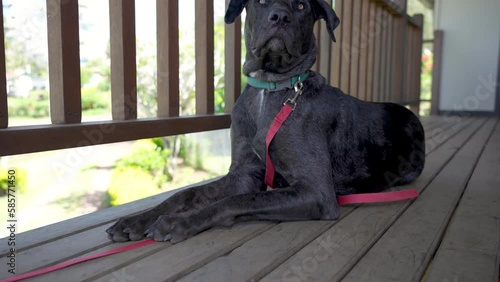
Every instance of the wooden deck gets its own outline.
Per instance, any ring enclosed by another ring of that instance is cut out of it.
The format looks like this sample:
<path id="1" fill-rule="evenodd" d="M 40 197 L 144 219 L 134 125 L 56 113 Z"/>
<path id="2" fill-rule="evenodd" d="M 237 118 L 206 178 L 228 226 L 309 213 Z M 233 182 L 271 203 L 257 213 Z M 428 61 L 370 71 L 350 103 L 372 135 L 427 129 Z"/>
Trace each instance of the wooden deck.
<path id="1" fill-rule="evenodd" d="M 179 244 L 157 243 L 143 248 L 81 264 L 28 281 L 288 281 L 449 281 L 497 281 L 499 268 L 500 216 L 500 124 L 498 118 L 473 117 L 431 117 L 422 119 L 427 133 L 427 161 L 423 175 L 414 183 L 403 188 L 416 187 L 422 194 L 416 201 L 342 207 L 342 218 L 336 221 L 323 221 L 280 223 L 259 222 L 238 225 L 230 229 L 212 229 Z M 16 270 L 19 274 L 77 257 L 115 248 L 122 245 L 109 243 L 104 230 L 123 213 L 132 213 L 151 207 L 173 193 L 168 193 L 20 234 L 16 235 Z M 0 242 L 1 261 L 0 278 L 10 277 L 6 267 L 8 248 L 7 240 L 3 238 Z"/>

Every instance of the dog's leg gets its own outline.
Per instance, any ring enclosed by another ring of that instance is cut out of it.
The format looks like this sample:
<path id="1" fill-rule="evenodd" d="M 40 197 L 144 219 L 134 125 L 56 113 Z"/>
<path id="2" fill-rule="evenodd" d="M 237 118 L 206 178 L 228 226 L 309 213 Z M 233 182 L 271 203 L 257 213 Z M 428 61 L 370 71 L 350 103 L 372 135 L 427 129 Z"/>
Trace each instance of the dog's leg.
<path id="1" fill-rule="evenodd" d="M 318 187 L 307 187 L 297 183 L 292 187 L 280 189 L 276 191 L 269 191 L 236 195 L 221 200 L 200 210 L 195 210 L 191 212 L 162 216 L 151 226 L 150 235 L 157 241 L 171 240 L 172 243 L 176 243 L 214 226 L 222 225 L 227 226 L 239 221 L 250 220 L 292 221 L 299 220 L 331 220 L 339 217 L 339 208 L 334 193 L 327 193 L 332 189 L 318 189 Z"/>
<path id="2" fill-rule="evenodd" d="M 262 181 L 260 180 L 262 172 L 257 171 L 253 171 L 242 170 L 234 170 L 224 177 L 220 179 L 205 185 L 190 188 L 177 193 L 152 209 L 146 211 L 138 214 L 122 218 L 106 230 L 110 239 L 116 242 L 120 242 L 132 240 L 141 240 L 148 231 L 149 227 L 162 215 L 168 216 L 193 210 L 199 210 L 211 204 L 233 195 L 255 192 L 264 188 Z"/>

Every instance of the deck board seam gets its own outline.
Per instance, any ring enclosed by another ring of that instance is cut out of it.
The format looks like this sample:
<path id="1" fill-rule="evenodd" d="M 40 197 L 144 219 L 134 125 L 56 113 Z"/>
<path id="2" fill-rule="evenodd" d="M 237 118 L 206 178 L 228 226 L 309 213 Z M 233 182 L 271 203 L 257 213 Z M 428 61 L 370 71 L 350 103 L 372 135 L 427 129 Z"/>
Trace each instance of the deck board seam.
<path id="1" fill-rule="evenodd" d="M 444 238 L 446 235 L 449 229 L 453 219 L 456 215 L 456 212 L 464 195 L 466 191 L 470 181 L 478 165 L 481 158 L 482 158 L 488 143 L 490 142 L 500 121 L 499 119 L 497 119 L 488 137 L 484 143 L 480 152 L 475 160 L 474 165 L 469 174 L 465 182 L 464 187 L 461 192 L 458 196 L 455 204 L 452 208 L 449 217 L 443 221 L 443 225 L 446 225 L 442 230 L 441 234 L 438 232 L 435 237 L 434 241 L 431 245 L 424 260 L 428 260 L 428 262 L 423 268 L 422 266 L 423 271 L 419 272 L 418 269 L 414 277 L 413 281 L 420 281 L 425 278 L 425 275 L 429 270 L 437 253 L 439 250 Z M 491 119 L 487 118 L 485 124 Z M 434 251 L 430 252 L 434 247 Z M 474 135 L 477 133 L 475 131 Z"/>
<path id="2" fill-rule="evenodd" d="M 254 232 L 234 243 L 221 250 L 214 253 L 203 260 L 183 270 L 169 278 L 162 282 L 167 282 L 176 281 L 184 277 L 201 268 L 220 257 L 226 256 L 235 250 L 254 238 L 262 234 L 279 224 L 277 223 L 270 223 L 270 224 L 260 228 Z"/>
<path id="3" fill-rule="evenodd" d="M 377 236 L 376 236 L 366 245 L 371 244 L 368 248 L 362 251 L 360 255 L 355 259 L 353 264 L 345 264 L 351 266 L 343 269 L 337 274 L 329 281 L 340 281 L 345 278 L 356 265 L 371 249 L 388 231 L 392 226 L 406 211 L 413 204 L 415 200 L 411 200 L 411 201 L 405 204 L 396 212 L 382 232 Z M 420 195 L 424 193 L 433 181 L 446 166 L 453 160 L 460 150 L 458 148 L 443 164 L 438 171 L 434 172 L 420 192 Z M 467 139 L 463 141 L 462 147 L 469 142 L 486 123 L 488 119 L 486 119 L 478 128 L 473 131 Z M 427 156 L 431 154 L 448 141 L 463 130 L 472 124 L 472 120 L 468 125 L 464 125 L 464 127 L 457 131 L 457 133 L 452 136 L 445 141 L 434 149 L 426 154 Z"/>
<path id="4" fill-rule="evenodd" d="M 292 257 L 303 248 L 308 245 L 315 240 L 316 240 L 321 236 L 328 230 L 334 226 L 341 221 L 348 217 L 348 215 L 360 207 L 362 205 L 356 205 L 344 212 L 342 216 L 337 220 L 319 229 L 317 233 L 313 236 L 310 237 L 313 239 L 303 241 L 300 245 L 286 253 L 280 258 L 278 263 L 275 263 L 264 268 L 259 271 L 251 277 L 250 281 L 259 281 L 273 271 Z"/>

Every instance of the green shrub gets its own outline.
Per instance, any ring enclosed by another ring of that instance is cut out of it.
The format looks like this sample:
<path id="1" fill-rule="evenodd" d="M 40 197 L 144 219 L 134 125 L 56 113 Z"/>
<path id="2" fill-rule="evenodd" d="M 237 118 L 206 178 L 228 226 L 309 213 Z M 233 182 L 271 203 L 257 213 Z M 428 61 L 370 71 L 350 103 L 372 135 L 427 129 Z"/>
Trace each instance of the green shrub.
<path id="1" fill-rule="evenodd" d="M 14 172 L 15 170 L 15 192 L 16 194 L 20 192 L 22 193 L 26 191 L 27 189 L 27 184 L 26 186 L 27 178 L 27 174 L 26 170 L 22 169 L 13 169 Z M 4 169 L 0 167 L 0 198 L 1 196 L 5 196 L 8 194 L 9 178 L 9 170 Z"/>
<path id="2" fill-rule="evenodd" d="M 29 117 L 33 118 L 48 117 L 49 115 L 49 100 L 38 100 L 40 98 L 30 97 L 28 98 L 9 98 L 8 102 L 9 104 L 9 115 L 17 117 Z"/>
<path id="3" fill-rule="evenodd" d="M 159 188 L 159 186 L 170 178 L 166 169 L 166 167 L 170 150 L 163 148 L 161 143 L 152 139 L 147 140 L 139 140 L 134 143 L 131 149 L 131 153 L 117 162 L 116 166 L 118 169 L 133 168 L 138 168 L 150 174 L 154 178 Z"/>
<path id="4" fill-rule="evenodd" d="M 100 91 L 96 86 L 91 88 L 86 88 L 82 89 L 82 110 L 103 109 L 109 109 L 111 104 L 111 97 L 110 93 Z"/>
<path id="5" fill-rule="evenodd" d="M 129 168 L 115 169 L 111 179 L 110 185 L 107 192 L 107 198 L 109 201 L 110 206 L 116 206 L 154 195 L 160 192 L 153 178 L 150 174 L 139 168 L 127 167 Z"/>

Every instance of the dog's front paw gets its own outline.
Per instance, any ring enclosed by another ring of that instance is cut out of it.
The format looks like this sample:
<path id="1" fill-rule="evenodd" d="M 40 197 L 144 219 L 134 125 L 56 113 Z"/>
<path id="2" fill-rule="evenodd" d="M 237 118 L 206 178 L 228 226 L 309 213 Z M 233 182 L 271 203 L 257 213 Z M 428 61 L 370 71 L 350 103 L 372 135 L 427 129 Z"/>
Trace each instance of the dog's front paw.
<path id="1" fill-rule="evenodd" d="M 183 241 L 192 236 L 195 235 L 201 231 L 195 224 L 190 216 L 174 215 L 164 215 L 159 217 L 150 227 L 148 231 L 147 237 L 152 238 L 156 241 L 169 241 L 173 244 Z"/>
<path id="2" fill-rule="evenodd" d="M 143 239 L 148 228 L 154 221 L 157 218 L 152 217 L 147 214 L 139 214 L 134 216 L 126 217 L 120 219 L 114 224 L 106 230 L 109 239 L 115 242 L 136 241 Z"/>

